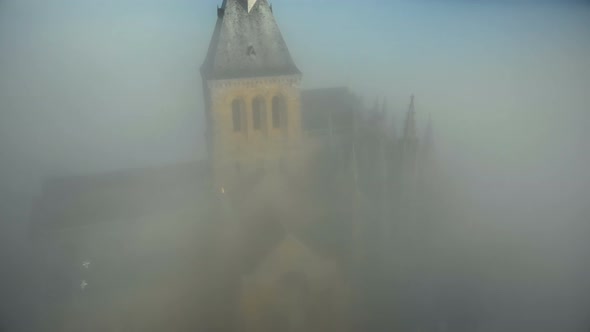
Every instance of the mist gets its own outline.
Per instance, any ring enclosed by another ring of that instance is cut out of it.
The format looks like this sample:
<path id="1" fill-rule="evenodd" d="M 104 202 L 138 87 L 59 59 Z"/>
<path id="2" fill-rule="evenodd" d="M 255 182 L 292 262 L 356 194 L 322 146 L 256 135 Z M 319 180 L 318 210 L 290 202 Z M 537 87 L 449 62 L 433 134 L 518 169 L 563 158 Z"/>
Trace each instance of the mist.
<path id="1" fill-rule="evenodd" d="M 438 331 L 588 331 L 590 327 L 590 207 L 590 133 L 590 4 L 583 1 L 490 1 L 486 2 L 410 0 L 334 1 L 274 0 L 273 12 L 292 56 L 302 74 L 302 90 L 345 85 L 362 100 L 362 114 L 368 117 L 374 104 L 386 103 L 388 118 L 401 136 L 411 94 L 415 96 L 416 124 L 420 140 L 431 118 L 437 179 L 431 181 L 431 205 L 422 208 L 432 221 L 396 222 L 390 244 L 368 268 L 364 305 L 352 310 L 349 319 L 359 316 L 363 330 Z M 200 184 L 185 167 L 207 159 L 205 107 L 200 69 L 205 59 L 221 1 L 166 0 L 160 1 L 0 0 L 0 258 L 0 331 L 42 331 L 47 321 L 39 312 L 42 305 L 41 284 L 49 282 L 40 271 L 38 241 L 32 234 L 35 206 L 53 180 L 168 167 L 178 176 L 178 183 L 196 183 L 177 196 L 160 193 L 131 196 L 119 192 L 114 201 L 147 210 L 142 232 L 123 222 L 106 223 L 96 232 L 115 233 L 130 244 L 137 255 L 182 266 L 216 248 L 230 262 L 235 262 L 232 234 L 220 241 L 209 241 L 215 213 L 210 197 L 201 196 L 190 208 L 177 208 Z M 301 186 L 294 189 L 280 179 L 270 178 L 243 203 L 245 219 L 261 219 L 257 206 L 286 216 L 293 225 L 305 214 L 309 221 L 344 214 L 333 201 L 323 201 L 321 181 L 310 177 L 314 163 L 297 174 Z M 189 277 L 201 267 L 183 269 L 175 289 L 157 289 L 174 303 L 167 321 L 149 324 L 175 330 L 189 329 L 190 323 L 183 324 L 207 294 L 207 282 Z M 95 231 L 84 231 L 84 236 L 109 261 L 121 254 L 104 244 Z M 345 173 L 337 173 L 330 188 L 347 197 L 350 184 Z M 194 223 L 161 223 L 160 203 L 173 210 L 178 220 L 199 220 Z M 142 300 L 130 291 L 120 291 L 113 310 Z M 211 267 L 206 273 L 224 275 L 234 273 L 220 265 Z M 150 254 L 168 246 L 173 254 L 159 258 Z M 159 308 L 145 307 L 141 314 L 149 318 Z M 407 205 L 426 206 L 422 196 Z M 132 277 L 141 284 L 149 272 Z M 371 176 L 369 168 L 359 169 L 360 176 Z M 136 185 L 158 185 L 160 178 Z M 411 325 L 416 321 L 430 322 L 423 326 Z M 180 247 L 197 254 L 189 257 Z"/>

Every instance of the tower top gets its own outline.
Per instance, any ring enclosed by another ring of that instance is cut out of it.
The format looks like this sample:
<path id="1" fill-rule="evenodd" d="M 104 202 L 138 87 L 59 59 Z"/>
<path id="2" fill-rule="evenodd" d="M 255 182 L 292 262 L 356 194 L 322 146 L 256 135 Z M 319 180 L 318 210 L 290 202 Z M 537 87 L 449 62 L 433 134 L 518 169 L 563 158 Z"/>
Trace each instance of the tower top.
<path id="1" fill-rule="evenodd" d="M 257 2 L 257 0 L 245 0 L 247 8 L 247 10 L 249 13 Z"/>
<path id="2" fill-rule="evenodd" d="M 267 76 L 292 75 L 299 75 L 300 72 L 294 63 L 274 17 L 272 9 L 267 0 L 224 0 L 222 5 L 218 10 L 218 18 L 210 44 L 206 59 L 201 68 L 203 79 L 228 79 Z"/>

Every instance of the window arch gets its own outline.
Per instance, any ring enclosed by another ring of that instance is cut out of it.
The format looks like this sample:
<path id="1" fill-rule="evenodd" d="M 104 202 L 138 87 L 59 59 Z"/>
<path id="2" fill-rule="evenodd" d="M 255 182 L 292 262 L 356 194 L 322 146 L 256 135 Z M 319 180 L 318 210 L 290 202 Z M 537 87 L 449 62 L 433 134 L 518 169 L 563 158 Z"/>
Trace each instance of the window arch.
<path id="1" fill-rule="evenodd" d="M 253 130 L 264 130 L 266 122 L 266 104 L 264 98 L 258 95 L 252 102 L 252 112 Z"/>
<path id="2" fill-rule="evenodd" d="M 233 100 L 232 105 L 232 116 L 233 132 L 237 132 L 245 130 L 245 114 L 244 109 L 245 109 L 243 100 L 238 98 L 237 98 Z"/>
<path id="3" fill-rule="evenodd" d="M 282 96 L 278 95 L 273 97 L 272 102 L 272 120 L 273 128 L 286 128 L 287 124 L 287 110 L 285 98 Z"/>

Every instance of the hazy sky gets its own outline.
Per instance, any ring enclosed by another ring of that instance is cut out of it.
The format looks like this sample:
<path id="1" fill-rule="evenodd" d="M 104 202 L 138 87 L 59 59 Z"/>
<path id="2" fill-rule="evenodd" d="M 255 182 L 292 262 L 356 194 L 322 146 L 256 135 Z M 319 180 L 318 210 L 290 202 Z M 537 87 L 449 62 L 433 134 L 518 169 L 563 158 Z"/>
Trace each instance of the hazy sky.
<path id="1" fill-rule="evenodd" d="M 420 120 L 432 113 L 441 145 L 454 151 L 452 158 L 460 166 L 507 165 L 511 170 L 529 173 L 548 160 L 580 158 L 579 149 L 589 150 L 584 134 L 589 123 L 590 47 L 590 5 L 580 2 L 554 1 L 491 1 L 475 3 L 467 1 L 343 1 L 276 0 L 274 4 L 275 13 L 295 60 L 304 74 L 304 87 L 347 85 L 366 96 L 367 103 L 372 103 L 375 95 L 387 96 L 391 110 L 400 113 L 406 106 L 409 94 L 416 93 Z M 199 158 L 204 155 L 203 142 L 201 86 L 199 72 L 216 18 L 216 0 L 108 0 L 104 1 L 56 0 L 4 0 L 0 5 L 0 106 L 1 150 L 11 182 L 30 184 L 30 178 L 42 173 L 92 172 L 98 169 L 126 167 L 177 159 Z"/>
<path id="2" fill-rule="evenodd" d="M 372 104 L 375 96 L 387 96 L 391 111 L 397 113 L 399 124 L 410 94 L 415 92 L 421 126 L 429 113 L 433 115 L 441 157 L 481 186 L 500 181 L 552 188 L 560 176 L 569 177 L 590 163 L 588 137 L 590 94 L 590 5 L 584 2 L 550 1 L 492 1 L 476 3 L 465 1 L 332 1 L 278 0 L 274 2 L 275 13 L 293 55 L 304 76 L 303 87 L 347 85 Z M 215 22 L 217 1 L 189 0 L 105 0 L 101 1 L 59 0 L 4 0 L 0 5 L 0 110 L 0 141 L 5 183 L 16 190 L 35 188 L 40 176 L 128 167 L 204 157 L 201 85 L 199 71 Z"/>
<path id="3" fill-rule="evenodd" d="M 406 106 L 409 94 L 416 93 L 420 120 L 432 113 L 442 145 L 463 153 L 453 154 L 453 159 L 466 158 L 482 167 L 498 159 L 527 172 L 545 159 L 574 158 L 577 149 L 588 149 L 583 136 L 589 123 L 590 47 L 590 5 L 583 2 L 551 1 L 491 1 L 474 3 L 469 1 L 341 1 L 273 0 L 276 15 L 295 60 L 304 74 L 304 87 L 347 85 L 366 96 L 367 103 L 372 103 L 375 95 L 387 96 L 392 110 L 400 113 Z M 123 167 L 176 159 L 199 158 L 204 155 L 203 142 L 201 87 L 199 72 L 216 18 L 216 0 L 102 0 L 4 0 L 0 5 L 0 70 L 0 100 L 3 155 L 9 154 L 9 170 L 23 176 L 23 171 L 59 173 Z"/>
<path id="4" fill-rule="evenodd" d="M 547 201 L 567 202 L 590 186 L 585 167 L 590 165 L 590 111 L 590 4 L 582 1 L 434 1 L 430 0 L 347 1 L 273 0 L 276 17 L 294 58 L 304 75 L 303 88 L 347 85 L 372 105 L 375 96 L 387 96 L 390 109 L 401 124 L 410 93 L 416 93 L 420 127 L 430 113 L 434 119 L 439 155 L 477 195 L 484 195 L 490 209 L 516 202 L 521 206 L 524 198 L 532 205 Z M 222 2 L 213 0 L 51 0 L 5 0 L 0 3 L 0 153 L 3 159 L 1 184 L 10 191 L 35 191 L 41 177 L 156 164 L 204 157 L 203 105 L 199 67 L 203 61 L 216 19 L 216 6 Z"/>
<path id="5" fill-rule="evenodd" d="M 561 238 L 547 250 L 568 242 L 575 228 L 563 227 L 590 215 L 587 203 L 590 191 L 590 2 L 582 1 L 501 0 L 497 1 L 437 0 L 274 0 L 274 12 L 294 59 L 303 73 L 303 88 L 347 85 L 372 105 L 375 96 L 387 96 L 390 109 L 400 124 L 411 93 L 415 93 L 419 124 L 422 129 L 428 114 L 433 116 L 440 159 L 453 175 L 494 223 L 524 227 L 534 239 Z M 204 59 L 216 18 L 216 0 L 0 0 L 0 195 L 35 194 L 42 177 L 99 171 L 204 158 L 203 104 L 199 68 Z M 7 234 L 0 223 L 0 235 Z"/>

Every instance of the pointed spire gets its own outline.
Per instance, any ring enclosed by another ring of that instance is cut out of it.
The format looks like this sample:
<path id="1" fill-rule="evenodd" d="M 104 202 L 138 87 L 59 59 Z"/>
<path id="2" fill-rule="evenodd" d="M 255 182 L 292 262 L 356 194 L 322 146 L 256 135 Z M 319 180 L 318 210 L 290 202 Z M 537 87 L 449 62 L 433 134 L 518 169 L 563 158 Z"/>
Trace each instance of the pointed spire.
<path id="1" fill-rule="evenodd" d="M 404 137 L 403 138 L 407 141 L 416 139 L 415 113 L 414 99 L 414 95 L 412 93 L 410 103 L 406 116 L 404 127 L 404 134 L 403 132 Z"/>
<path id="2" fill-rule="evenodd" d="M 405 121 L 404 126 L 404 130 L 402 140 L 402 162 L 405 174 L 411 174 L 415 171 L 415 167 L 417 155 L 417 146 L 418 140 L 416 135 L 415 116 L 414 96 L 412 93 L 410 104 L 407 112 Z"/>

